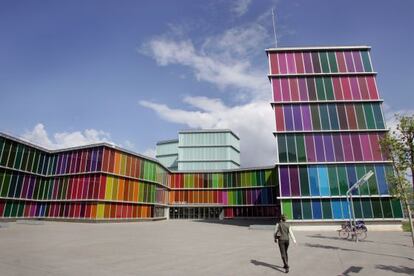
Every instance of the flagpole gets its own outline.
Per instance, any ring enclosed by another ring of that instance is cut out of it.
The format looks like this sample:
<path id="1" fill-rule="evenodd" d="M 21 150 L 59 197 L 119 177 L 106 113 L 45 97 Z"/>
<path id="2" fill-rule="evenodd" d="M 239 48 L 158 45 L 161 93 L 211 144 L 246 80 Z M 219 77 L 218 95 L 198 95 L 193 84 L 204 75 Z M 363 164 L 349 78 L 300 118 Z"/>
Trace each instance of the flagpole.
<path id="1" fill-rule="evenodd" d="M 272 18 L 273 26 L 274 36 L 275 44 L 275 48 L 277 48 L 277 38 L 276 33 L 275 18 L 274 10 L 272 7 Z"/>

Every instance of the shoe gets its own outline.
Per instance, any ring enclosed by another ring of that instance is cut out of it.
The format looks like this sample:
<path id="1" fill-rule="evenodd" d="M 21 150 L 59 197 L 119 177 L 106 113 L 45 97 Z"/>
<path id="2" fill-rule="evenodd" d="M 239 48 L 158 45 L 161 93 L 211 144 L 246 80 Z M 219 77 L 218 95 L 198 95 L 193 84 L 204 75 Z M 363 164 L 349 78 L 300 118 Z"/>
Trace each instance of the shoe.
<path id="1" fill-rule="evenodd" d="M 285 268 L 285 273 L 289 273 L 289 268 Z"/>

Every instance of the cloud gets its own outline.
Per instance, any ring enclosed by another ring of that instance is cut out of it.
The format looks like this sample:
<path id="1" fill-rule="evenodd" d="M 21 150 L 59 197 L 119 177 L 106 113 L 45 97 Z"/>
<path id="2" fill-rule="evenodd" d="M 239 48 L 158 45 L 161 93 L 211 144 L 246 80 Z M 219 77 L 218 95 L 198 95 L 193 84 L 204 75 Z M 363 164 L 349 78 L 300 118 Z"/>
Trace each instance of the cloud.
<path id="1" fill-rule="evenodd" d="M 156 149 L 154 148 L 146 148 L 148 149 L 144 150 L 142 154 L 145 156 L 153 158 L 155 158 L 156 154 Z"/>
<path id="2" fill-rule="evenodd" d="M 274 127 L 274 114 L 268 101 L 257 101 L 231 107 L 224 105 L 220 99 L 211 99 L 204 97 L 185 97 L 183 101 L 199 110 L 191 111 L 171 108 L 166 105 L 147 101 L 139 101 L 140 105 L 151 109 L 156 112 L 158 116 L 167 121 L 174 123 L 185 124 L 191 128 L 216 129 L 231 129 L 241 138 L 241 158 L 243 167 L 270 165 L 275 164 L 276 149 L 275 140 L 272 134 Z"/>
<path id="3" fill-rule="evenodd" d="M 241 16 L 245 14 L 248 10 L 248 8 L 251 2 L 251 0 L 235 0 L 234 3 L 234 4 L 231 9 L 231 11 L 235 13 L 237 16 Z"/>
<path id="4" fill-rule="evenodd" d="M 384 118 L 386 122 L 386 127 L 392 131 L 396 130 L 396 129 L 398 122 L 395 116 L 396 114 L 401 115 L 411 116 L 414 115 L 414 109 L 396 109 L 392 108 L 389 104 L 383 103 L 383 106 Z"/>
<path id="5" fill-rule="evenodd" d="M 33 129 L 25 132 L 22 136 L 22 138 L 32 143 L 37 144 L 44 147 L 48 149 L 58 149 L 92 144 L 101 142 L 105 142 L 115 144 L 111 141 L 110 134 L 101 130 L 87 129 L 83 131 L 66 132 L 54 133 L 53 138 L 49 138 L 49 135 L 46 130 L 44 125 L 42 123 L 38 123 Z"/>

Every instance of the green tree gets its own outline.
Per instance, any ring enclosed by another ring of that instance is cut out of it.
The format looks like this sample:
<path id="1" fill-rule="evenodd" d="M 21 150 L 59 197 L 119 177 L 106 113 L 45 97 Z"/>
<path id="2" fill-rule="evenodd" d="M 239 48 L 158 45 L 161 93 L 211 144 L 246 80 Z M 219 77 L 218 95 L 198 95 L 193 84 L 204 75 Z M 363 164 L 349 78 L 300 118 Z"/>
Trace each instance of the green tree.
<path id="1" fill-rule="evenodd" d="M 386 176 L 392 194 L 403 202 L 404 207 L 408 215 L 413 245 L 414 247 L 414 235 L 410 202 L 413 198 L 414 174 L 414 115 L 410 116 L 405 116 L 395 115 L 398 123 L 397 124 L 396 130 L 386 134 L 384 138 L 380 142 L 382 151 L 392 163 L 394 171 Z"/>

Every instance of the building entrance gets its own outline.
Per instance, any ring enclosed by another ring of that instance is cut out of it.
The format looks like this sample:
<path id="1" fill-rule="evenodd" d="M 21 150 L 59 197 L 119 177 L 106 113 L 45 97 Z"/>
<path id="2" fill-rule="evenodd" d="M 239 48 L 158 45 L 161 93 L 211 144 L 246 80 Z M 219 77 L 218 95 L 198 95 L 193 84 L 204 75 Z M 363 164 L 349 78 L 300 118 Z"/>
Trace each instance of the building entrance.
<path id="1" fill-rule="evenodd" d="M 223 207 L 170 207 L 170 219 L 219 219 L 223 211 Z"/>

